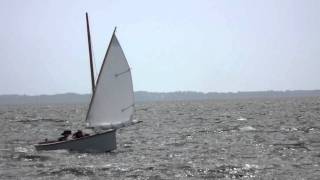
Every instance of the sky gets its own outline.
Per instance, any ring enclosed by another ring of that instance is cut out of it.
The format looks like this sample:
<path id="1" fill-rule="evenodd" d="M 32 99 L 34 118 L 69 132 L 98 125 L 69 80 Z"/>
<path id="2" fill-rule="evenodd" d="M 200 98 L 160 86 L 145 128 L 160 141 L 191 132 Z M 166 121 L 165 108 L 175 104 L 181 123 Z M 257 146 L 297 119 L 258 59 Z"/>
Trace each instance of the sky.
<path id="1" fill-rule="evenodd" d="M 164 0 L 89 0 L 0 0 L 0 7 L 0 85 L 0 94 L 25 94 L 29 95 L 52 94 L 71 92 L 78 93 L 90 93 L 91 88 L 88 49 L 86 31 L 85 12 L 89 13 L 92 41 L 96 66 L 99 70 L 115 25 L 117 27 L 117 37 L 125 53 L 132 72 L 134 91 L 166 92 L 177 91 L 225 92 L 276 90 L 307 90 L 320 89 L 319 69 L 320 65 L 320 0 Z"/>

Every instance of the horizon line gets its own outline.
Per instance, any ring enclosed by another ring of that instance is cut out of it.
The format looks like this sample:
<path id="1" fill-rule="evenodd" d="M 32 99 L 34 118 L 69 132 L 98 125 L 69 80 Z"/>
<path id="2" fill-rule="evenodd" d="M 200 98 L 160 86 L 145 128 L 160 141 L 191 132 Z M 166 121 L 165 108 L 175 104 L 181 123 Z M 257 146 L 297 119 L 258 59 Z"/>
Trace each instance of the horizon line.
<path id="1" fill-rule="evenodd" d="M 202 91 L 186 90 L 167 91 L 152 91 L 142 90 L 134 91 L 134 93 L 140 92 L 153 93 L 167 93 L 165 94 L 174 93 L 200 93 L 207 94 L 211 93 L 226 94 L 248 93 L 265 92 L 283 92 L 302 91 L 320 91 L 320 89 L 298 89 L 292 90 L 289 89 L 285 90 L 258 90 L 240 91 L 226 91 L 222 92 L 216 91 L 210 91 L 206 92 Z M 90 95 L 93 93 L 85 93 L 69 92 L 66 92 L 62 93 L 58 93 L 50 94 L 52 93 L 44 94 L 4 94 L 0 94 L 0 96 L 47 96 L 62 95 L 66 94 L 85 95 Z"/>

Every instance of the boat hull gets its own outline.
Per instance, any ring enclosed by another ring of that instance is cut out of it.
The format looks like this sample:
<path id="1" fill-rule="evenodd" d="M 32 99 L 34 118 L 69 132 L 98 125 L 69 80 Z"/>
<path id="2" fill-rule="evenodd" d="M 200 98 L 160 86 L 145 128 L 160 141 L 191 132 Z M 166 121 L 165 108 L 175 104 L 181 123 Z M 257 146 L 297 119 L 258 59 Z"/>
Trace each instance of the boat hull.
<path id="1" fill-rule="evenodd" d="M 76 139 L 69 140 L 63 141 L 50 142 L 46 143 L 47 142 L 40 143 L 35 145 L 36 150 L 55 150 L 64 149 L 72 151 L 83 152 L 107 152 L 116 149 L 116 130 L 110 130 L 105 132 L 88 136 L 83 137 Z"/>

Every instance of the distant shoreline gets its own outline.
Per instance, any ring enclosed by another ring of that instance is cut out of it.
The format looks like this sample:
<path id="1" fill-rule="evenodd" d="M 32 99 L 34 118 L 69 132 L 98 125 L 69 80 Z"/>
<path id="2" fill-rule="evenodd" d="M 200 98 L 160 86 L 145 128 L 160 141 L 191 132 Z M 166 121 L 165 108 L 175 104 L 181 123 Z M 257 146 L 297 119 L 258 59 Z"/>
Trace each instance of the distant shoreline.
<path id="1" fill-rule="evenodd" d="M 261 91 L 239 92 L 221 93 L 211 92 L 207 93 L 190 91 L 164 92 L 166 93 L 156 92 L 139 91 L 135 92 L 135 98 L 137 102 L 160 101 L 168 101 L 191 100 L 211 100 L 236 99 L 259 98 L 270 98 L 293 97 L 311 97 L 320 96 L 320 90 L 290 90 L 286 91 Z M 65 94 L 45 95 L 0 95 L 0 105 L 28 104 L 70 104 L 89 103 L 91 94 L 63 93 Z"/>

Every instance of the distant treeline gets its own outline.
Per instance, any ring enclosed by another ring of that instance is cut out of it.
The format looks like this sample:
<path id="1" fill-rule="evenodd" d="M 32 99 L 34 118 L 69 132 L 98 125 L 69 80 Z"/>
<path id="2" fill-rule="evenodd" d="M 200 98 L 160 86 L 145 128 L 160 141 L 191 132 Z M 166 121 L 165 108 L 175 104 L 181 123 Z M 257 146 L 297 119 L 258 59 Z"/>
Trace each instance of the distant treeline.
<path id="1" fill-rule="evenodd" d="M 135 92 L 135 98 L 137 102 L 146 101 L 168 101 L 191 100 L 204 100 L 227 99 L 236 99 L 259 98 L 267 98 L 290 97 L 309 97 L 320 96 L 320 90 L 296 90 L 292 91 L 261 91 L 251 92 L 219 93 L 211 92 L 207 93 L 188 91 L 170 92 L 166 93 L 152 92 L 141 91 Z M 0 95 L 0 105 L 19 104 L 72 104 L 89 103 L 91 95 L 87 94 L 64 93 L 66 94 L 46 95 L 31 96 L 27 95 Z"/>

